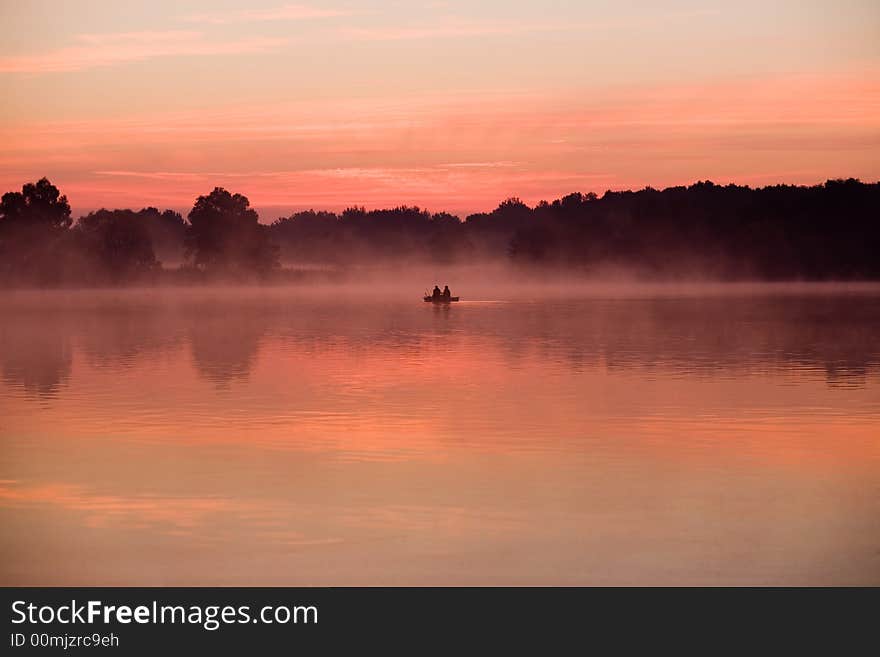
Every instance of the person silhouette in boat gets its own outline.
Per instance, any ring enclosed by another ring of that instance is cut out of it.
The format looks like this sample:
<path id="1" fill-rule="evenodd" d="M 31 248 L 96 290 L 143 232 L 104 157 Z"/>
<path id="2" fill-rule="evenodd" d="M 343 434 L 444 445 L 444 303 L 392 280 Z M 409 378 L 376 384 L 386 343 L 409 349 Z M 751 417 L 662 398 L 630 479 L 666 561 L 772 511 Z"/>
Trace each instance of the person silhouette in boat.
<path id="1" fill-rule="evenodd" d="M 435 285 L 434 290 L 433 288 L 432 296 L 435 300 L 441 298 L 442 294 L 440 289 L 438 285 Z"/>
<path id="2" fill-rule="evenodd" d="M 445 285 L 442 294 L 443 298 L 448 299 L 452 298 L 451 297 L 451 292 L 448 286 L 449 285 Z"/>

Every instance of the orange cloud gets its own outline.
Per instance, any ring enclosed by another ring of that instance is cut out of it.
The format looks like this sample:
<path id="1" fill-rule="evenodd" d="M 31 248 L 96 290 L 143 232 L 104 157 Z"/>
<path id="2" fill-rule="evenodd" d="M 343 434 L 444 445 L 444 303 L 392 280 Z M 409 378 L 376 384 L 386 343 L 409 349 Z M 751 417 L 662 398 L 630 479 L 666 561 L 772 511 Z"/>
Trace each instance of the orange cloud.
<path id="1" fill-rule="evenodd" d="M 77 40 L 82 44 L 59 48 L 37 54 L 0 56 L 0 73 L 47 73 L 79 71 L 160 57 L 224 55 L 271 52 L 287 43 L 287 39 L 272 37 L 246 37 L 229 40 L 211 40 L 200 32 L 179 30 L 77 35 Z"/>
<path id="2" fill-rule="evenodd" d="M 250 9 L 213 13 L 192 14 L 183 18 L 184 21 L 219 25 L 252 22 L 288 21 L 345 16 L 353 15 L 351 10 L 313 7 L 296 4 L 287 4 L 279 7 L 264 9 Z"/>
<path id="3" fill-rule="evenodd" d="M 587 21 L 542 21 L 478 20 L 468 17 L 447 16 L 439 20 L 435 19 L 419 25 L 411 25 L 383 27 L 342 27 L 334 33 L 343 39 L 373 41 L 393 41 L 427 39 L 461 38 L 483 36 L 524 34 L 617 29 L 631 29 L 644 27 L 655 28 L 667 22 L 687 20 L 702 16 L 710 16 L 718 14 L 717 10 L 702 9 L 693 11 L 671 12 L 639 16 L 630 16 L 623 20 Z"/>
<path id="4" fill-rule="evenodd" d="M 880 177 L 880 82 L 868 72 L 843 76 L 794 75 L 703 84 L 602 89 L 577 93 L 520 94 L 512 93 L 453 94 L 400 98 L 318 100 L 266 105 L 243 105 L 127 118 L 6 125 L 0 131 L 7 152 L 0 158 L 0 183 L 9 190 L 44 174 L 60 184 L 76 207 L 159 204 L 186 208 L 197 195 L 218 184 L 246 193 L 258 208 L 343 207 L 353 204 L 384 206 L 405 203 L 464 212 L 488 209 L 507 196 L 517 195 L 532 203 L 574 191 L 680 184 L 706 178 L 754 184 L 782 182 L 813 183 L 836 176 Z"/>

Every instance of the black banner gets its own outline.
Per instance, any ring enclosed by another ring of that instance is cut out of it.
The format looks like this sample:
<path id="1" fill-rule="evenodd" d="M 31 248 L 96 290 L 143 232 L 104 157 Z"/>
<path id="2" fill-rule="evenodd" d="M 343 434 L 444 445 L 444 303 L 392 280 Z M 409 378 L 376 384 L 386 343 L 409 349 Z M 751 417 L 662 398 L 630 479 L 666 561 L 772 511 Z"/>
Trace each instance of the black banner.
<path id="1" fill-rule="evenodd" d="M 436 649 L 470 653 L 474 648 L 549 651 L 589 650 L 609 643 L 617 649 L 688 645 L 713 650 L 721 645 L 737 644 L 745 649 L 772 644 L 785 649 L 801 643 L 835 650 L 870 639 L 876 616 L 879 591 L 863 589 L 687 589 L 343 588 L 8 588 L 3 590 L 4 654 L 84 651 L 123 655 L 169 653 L 241 652 L 268 649 L 333 651 L 369 650 L 418 653 Z"/>

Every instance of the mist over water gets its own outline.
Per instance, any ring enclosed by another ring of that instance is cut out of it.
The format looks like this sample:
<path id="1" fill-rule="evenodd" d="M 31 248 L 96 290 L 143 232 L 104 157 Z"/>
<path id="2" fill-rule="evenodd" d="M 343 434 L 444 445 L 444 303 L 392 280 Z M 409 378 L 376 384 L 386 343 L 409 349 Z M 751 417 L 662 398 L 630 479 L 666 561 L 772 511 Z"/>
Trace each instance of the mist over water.
<path id="1" fill-rule="evenodd" d="M 344 285 L 172 288 L 3 292 L 0 298 L 0 581 L 4 584 L 880 584 L 880 441 L 880 286 L 864 284 L 635 284 L 622 277 L 601 282 L 519 279 L 506 267 L 356 271 Z M 440 307 L 420 300 L 433 283 L 448 284 L 462 302 Z"/>

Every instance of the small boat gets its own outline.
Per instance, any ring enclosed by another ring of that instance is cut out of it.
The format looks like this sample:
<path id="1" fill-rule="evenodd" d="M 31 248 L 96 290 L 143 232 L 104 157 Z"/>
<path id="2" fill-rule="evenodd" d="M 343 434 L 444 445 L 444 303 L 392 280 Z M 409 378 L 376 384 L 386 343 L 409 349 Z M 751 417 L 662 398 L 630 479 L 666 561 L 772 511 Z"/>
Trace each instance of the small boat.
<path id="1" fill-rule="evenodd" d="M 424 302 L 433 303 L 443 303 L 458 302 L 461 297 L 455 296 L 446 297 L 442 296 L 434 297 L 431 295 L 425 295 L 423 298 Z"/>

